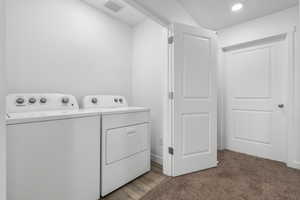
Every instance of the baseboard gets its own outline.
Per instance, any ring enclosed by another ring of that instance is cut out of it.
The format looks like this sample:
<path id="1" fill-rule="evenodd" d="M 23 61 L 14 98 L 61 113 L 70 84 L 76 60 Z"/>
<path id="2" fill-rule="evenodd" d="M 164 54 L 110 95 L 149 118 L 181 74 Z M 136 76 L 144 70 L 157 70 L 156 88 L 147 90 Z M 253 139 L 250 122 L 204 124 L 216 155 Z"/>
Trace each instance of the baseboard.
<path id="1" fill-rule="evenodd" d="M 157 155 L 155 154 L 151 154 L 151 161 L 152 161 L 161 165 L 163 164 L 163 161 L 162 156 Z"/>
<path id="2" fill-rule="evenodd" d="M 300 169 L 300 162 L 299 161 L 295 161 L 291 163 L 288 163 L 288 167 L 296 169 Z"/>

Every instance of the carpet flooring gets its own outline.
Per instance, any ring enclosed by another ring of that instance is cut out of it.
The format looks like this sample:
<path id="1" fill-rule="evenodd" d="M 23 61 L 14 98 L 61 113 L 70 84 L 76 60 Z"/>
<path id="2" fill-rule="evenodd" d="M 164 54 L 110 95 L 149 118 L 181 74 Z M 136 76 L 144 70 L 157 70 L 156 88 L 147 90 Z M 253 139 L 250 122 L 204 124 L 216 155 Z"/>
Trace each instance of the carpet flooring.
<path id="1" fill-rule="evenodd" d="M 288 168 L 282 163 L 259 158 L 246 155 L 229 151 L 223 151 L 218 153 L 219 167 L 170 179 L 166 182 L 161 184 L 144 196 L 141 200 L 300 200 L 300 171 L 298 170 Z"/>

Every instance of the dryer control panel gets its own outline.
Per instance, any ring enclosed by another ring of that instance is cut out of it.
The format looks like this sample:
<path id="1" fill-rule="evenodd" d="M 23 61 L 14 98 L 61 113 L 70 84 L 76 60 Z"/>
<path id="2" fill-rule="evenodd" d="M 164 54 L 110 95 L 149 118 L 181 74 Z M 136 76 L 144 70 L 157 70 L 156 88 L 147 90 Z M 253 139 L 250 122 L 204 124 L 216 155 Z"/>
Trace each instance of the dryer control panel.
<path id="1" fill-rule="evenodd" d="M 6 105 L 7 113 L 33 112 L 37 111 L 41 111 L 64 110 L 74 110 L 79 109 L 79 107 L 76 99 L 73 95 L 65 94 L 60 94 L 54 93 L 56 94 L 48 93 L 22 93 L 20 94 L 9 94 L 6 98 Z"/>
<path id="2" fill-rule="evenodd" d="M 126 97 L 114 95 L 90 95 L 84 97 L 82 103 L 82 107 L 85 108 L 115 108 L 124 107 L 128 107 L 128 104 L 125 98 Z"/>

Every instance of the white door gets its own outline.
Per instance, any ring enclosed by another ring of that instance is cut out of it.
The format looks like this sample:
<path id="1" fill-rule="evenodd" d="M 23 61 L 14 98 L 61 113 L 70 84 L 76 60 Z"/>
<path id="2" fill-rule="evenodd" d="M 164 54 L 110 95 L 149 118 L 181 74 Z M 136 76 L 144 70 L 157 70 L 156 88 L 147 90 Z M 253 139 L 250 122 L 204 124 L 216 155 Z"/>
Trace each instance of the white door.
<path id="1" fill-rule="evenodd" d="M 287 43 L 286 40 L 276 41 L 266 44 L 257 45 L 250 47 L 237 49 L 226 53 L 226 101 L 226 148 L 235 151 L 265 158 L 281 161 L 285 161 L 286 157 L 286 136 L 287 132 L 286 125 L 286 110 L 285 110 L 287 99 L 285 93 L 284 95 L 287 79 L 288 54 L 287 47 Z"/>
<path id="2" fill-rule="evenodd" d="M 217 46 L 215 33 L 202 29 L 178 24 L 173 25 L 174 42 L 171 46 L 173 69 L 173 89 L 174 93 L 173 108 L 173 144 L 174 148 L 173 163 L 173 175 L 176 176 L 213 167 L 217 165 L 217 98 L 216 76 L 217 54 Z"/>

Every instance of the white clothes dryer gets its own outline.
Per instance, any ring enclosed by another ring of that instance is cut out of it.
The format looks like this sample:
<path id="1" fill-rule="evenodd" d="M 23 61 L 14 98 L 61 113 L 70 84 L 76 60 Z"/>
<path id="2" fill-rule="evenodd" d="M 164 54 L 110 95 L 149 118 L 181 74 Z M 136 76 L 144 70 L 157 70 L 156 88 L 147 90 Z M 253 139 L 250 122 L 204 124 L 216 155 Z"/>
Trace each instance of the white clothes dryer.
<path id="1" fill-rule="evenodd" d="M 125 98 L 121 96 L 98 95 L 84 97 L 82 104 L 83 108 L 91 112 L 96 112 L 101 114 L 101 196 L 105 196 L 115 190 L 127 183 L 142 175 L 150 170 L 150 111 L 148 108 L 138 107 L 129 107 Z"/>

